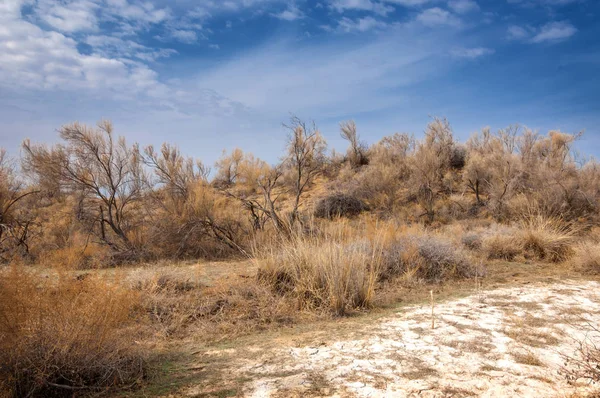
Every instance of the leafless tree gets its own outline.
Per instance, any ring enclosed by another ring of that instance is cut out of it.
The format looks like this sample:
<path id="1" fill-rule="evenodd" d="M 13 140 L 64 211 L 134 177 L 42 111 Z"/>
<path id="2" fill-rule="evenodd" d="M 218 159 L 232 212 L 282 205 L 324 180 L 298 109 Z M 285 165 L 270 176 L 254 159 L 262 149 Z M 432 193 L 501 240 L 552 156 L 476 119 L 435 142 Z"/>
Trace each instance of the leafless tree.
<path id="1" fill-rule="evenodd" d="M 30 220 L 21 219 L 17 215 L 16 208 L 21 201 L 30 195 L 37 193 L 38 191 L 25 186 L 22 180 L 16 178 L 14 165 L 8 158 L 6 151 L 0 147 L 0 254 L 8 249 L 6 243 L 10 240 L 12 244 L 9 246 L 17 248 L 24 247 L 27 251 L 27 239 L 29 231 Z"/>
<path id="2" fill-rule="evenodd" d="M 112 124 L 108 121 L 100 121 L 95 129 L 79 123 L 63 126 L 59 131 L 60 137 L 66 142 L 50 148 L 40 145 L 33 145 L 26 139 L 23 144 L 25 168 L 35 173 L 42 179 L 49 177 L 59 181 L 62 189 L 85 192 L 87 200 L 97 202 L 99 211 L 99 235 L 101 240 L 123 254 L 130 256 L 138 256 L 135 245 L 130 239 L 128 232 L 132 227 L 128 218 L 129 207 L 141 198 L 144 185 L 144 179 L 141 158 L 136 145 L 129 147 L 123 137 L 115 139 Z M 107 226 L 116 240 L 107 233 Z"/>
<path id="3" fill-rule="evenodd" d="M 293 115 L 290 125 L 285 125 L 291 132 L 288 138 L 287 148 L 288 156 L 285 162 L 289 167 L 291 171 L 293 184 L 293 194 L 294 200 L 290 218 L 292 225 L 298 218 L 298 213 L 301 202 L 301 198 L 306 189 L 313 183 L 315 178 L 322 172 L 326 157 L 325 153 L 326 147 L 326 143 L 316 126 L 314 122 L 309 128 L 306 123 Z"/>
<path id="4" fill-rule="evenodd" d="M 353 167 L 359 167 L 368 164 L 369 160 L 367 154 L 367 145 L 361 141 L 357 131 L 356 123 L 352 120 L 340 123 L 340 133 L 341 137 L 349 142 L 348 157 Z"/>

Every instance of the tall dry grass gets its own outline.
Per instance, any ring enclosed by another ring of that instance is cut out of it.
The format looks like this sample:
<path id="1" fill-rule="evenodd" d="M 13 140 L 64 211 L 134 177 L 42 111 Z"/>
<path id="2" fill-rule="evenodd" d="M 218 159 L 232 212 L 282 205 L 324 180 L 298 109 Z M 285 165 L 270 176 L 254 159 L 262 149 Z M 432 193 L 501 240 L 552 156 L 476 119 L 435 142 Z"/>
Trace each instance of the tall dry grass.
<path id="1" fill-rule="evenodd" d="M 572 264 L 575 269 L 584 273 L 597 275 L 600 274 L 600 244 L 588 242 L 584 242 L 575 248 L 575 253 L 572 259 Z"/>
<path id="2" fill-rule="evenodd" d="M 471 277 L 482 272 L 475 265 L 469 254 L 453 244 L 451 240 L 433 234 L 420 226 L 403 226 L 390 222 L 379 222 L 365 218 L 356 222 L 338 220 L 315 227 L 310 234 L 295 234 L 290 239 L 281 241 L 269 249 L 256 252 L 256 260 L 259 270 L 259 280 L 269 286 L 279 294 L 293 297 L 301 309 L 327 309 L 341 315 L 351 308 L 364 308 L 372 305 L 379 282 L 402 277 L 407 283 L 436 283 L 447 279 Z"/>
<path id="3" fill-rule="evenodd" d="M 139 300 L 138 295 L 129 290 L 93 277 L 75 278 L 71 275 L 42 278 L 16 265 L 2 275 L 0 282 L 0 391 L 8 396 L 25 397 L 70 396 L 76 393 L 105 391 L 115 387 L 123 388 L 136 385 L 145 375 L 145 356 L 136 343 L 140 336 L 136 323 L 135 310 Z"/>
<path id="4" fill-rule="evenodd" d="M 375 289 L 381 266 L 382 256 L 382 246 L 378 243 L 374 244 L 368 240 L 347 241 L 341 240 L 323 239 L 316 236 L 306 236 L 298 235 L 282 243 L 278 249 L 273 248 L 262 253 L 258 254 L 259 280 L 271 286 L 279 293 L 294 296 L 300 309 L 326 308 L 340 315 L 346 313 L 348 309 L 369 307 L 373 301 Z"/>
<path id="5" fill-rule="evenodd" d="M 573 245 L 575 244 L 577 229 L 572 224 L 565 221 L 560 217 L 556 216 L 546 216 L 539 214 L 526 215 L 521 224 L 521 233 L 523 247 L 526 252 L 529 253 L 539 260 L 547 260 L 551 262 L 561 262 L 570 258 L 574 253 Z"/>
<path id="6" fill-rule="evenodd" d="M 421 232 L 421 234 L 414 235 L 410 234 L 397 237 L 387 245 L 384 258 L 385 269 L 384 276 L 389 277 L 400 275 L 408 282 L 416 282 L 437 283 L 445 280 L 459 278 L 468 278 L 479 274 L 484 271 L 474 265 L 474 262 L 466 252 L 452 243 L 452 241 L 444 237 Z"/>

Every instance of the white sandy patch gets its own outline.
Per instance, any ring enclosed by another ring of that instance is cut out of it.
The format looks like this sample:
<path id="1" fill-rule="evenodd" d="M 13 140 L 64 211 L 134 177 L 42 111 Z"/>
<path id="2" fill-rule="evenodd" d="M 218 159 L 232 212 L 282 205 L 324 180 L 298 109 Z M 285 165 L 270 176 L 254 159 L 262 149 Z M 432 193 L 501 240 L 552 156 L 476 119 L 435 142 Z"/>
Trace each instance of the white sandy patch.
<path id="1" fill-rule="evenodd" d="M 431 329 L 431 308 L 427 305 L 408 308 L 364 329 L 364 339 L 335 341 L 312 347 L 279 347 L 260 352 L 249 358 L 242 358 L 234 365 L 236 372 L 252 380 L 245 388 L 246 395 L 253 397 L 323 396 L 392 397 L 452 397 L 469 396 L 492 397 L 565 397 L 568 393 L 589 391 L 588 385 L 569 385 L 559 371 L 564 364 L 563 353 L 573 355 L 577 347 L 577 340 L 584 337 L 586 323 L 600 324 L 600 284 L 593 282 L 566 282 L 557 284 L 500 289 L 453 301 L 435 304 L 435 329 Z M 540 363 L 536 367 L 522 358 L 534 358 Z"/>

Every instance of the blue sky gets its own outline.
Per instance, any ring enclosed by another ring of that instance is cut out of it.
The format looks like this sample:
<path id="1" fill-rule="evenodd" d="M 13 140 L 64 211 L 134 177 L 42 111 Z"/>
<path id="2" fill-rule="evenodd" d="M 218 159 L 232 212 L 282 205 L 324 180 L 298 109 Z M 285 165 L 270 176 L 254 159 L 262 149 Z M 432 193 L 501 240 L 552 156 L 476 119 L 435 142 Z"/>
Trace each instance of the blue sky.
<path id="1" fill-rule="evenodd" d="M 23 138 L 50 143 L 57 140 L 56 128 L 74 120 L 93 123 L 104 117 L 113 120 L 117 132 L 142 144 L 176 143 L 187 153 L 211 163 L 226 149 L 240 147 L 274 162 L 284 146 L 285 132 L 281 125 L 292 114 L 315 120 L 333 148 L 344 148 L 336 128 L 340 121 L 355 118 L 361 135 L 368 143 L 398 131 L 421 134 L 430 116 L 447 116 L 462 141 L 485 125 L 497 129 L 517 122 L 539 130 L 559 129 L 569 132 L 587 130 L 580 147 L 589 154 L 600 155 L 600 2 L 594 0 L 213 0 L 0 0 L 0 145 L 16 154 Z"/>

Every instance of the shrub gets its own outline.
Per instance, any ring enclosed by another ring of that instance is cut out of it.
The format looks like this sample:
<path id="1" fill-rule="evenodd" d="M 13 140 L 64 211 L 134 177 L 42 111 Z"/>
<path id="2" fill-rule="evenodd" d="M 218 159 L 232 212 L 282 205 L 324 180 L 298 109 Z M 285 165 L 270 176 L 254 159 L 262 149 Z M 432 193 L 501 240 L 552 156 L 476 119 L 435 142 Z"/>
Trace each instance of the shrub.
<path id="1" fill-rule="evenodd" d="M 481 249 L 482 245 L 482 238 L 479 234 L 473 233 L 468 233 L 463 236 L 461 240 L 463 245 L 469 249 L 472 250 L 477 250 Z"/>
<path id="2" fill-rule="evenodd" d="M 416 277 L 429 282 L 438 282 L 444 279 L 470 277 L 475 276 L 477 272 L 469 257 L 461 250 L 456 248 L 453 244 L 438 237 L 428 236 L 407 236 L 399 239 L 388 245 L 384 252 L 384 257 L 382 275 L 386 277 L 403 274 L 409 277 Z"/>
<path id="3" fill-rule="evenodd" d="M 518 255 L 522 253 L 522 244 L 516 236 L 497 233 L 485 237 L 482 242 L 482 249 L 488 259 L 498 259 L 511 261 Z"/>
<path id="4" fill-rule="evenodd" d="M 598 343 L 600 339 L 600 328 L 588 322 L 589 323 L 580 330 L 584 333 L 584 337 L 576 340 L 577 346 L 573 355 L 561 354 L 564 364 L 559 373 L 563 374 L 570 383 L 574 383 L 580 380 L 584 380 L 592 384 L 600 383 L 600 349 Z"/>
<path id="5" fill-rule="evenodd" d="M 572 246 L 574 242 L 574 232 L 570 225 L 556 217 L 529 216 L 523 224 L 523 248 L 539 260 L 548 260 L 552 262 L 560 262 L 565 260 L 572 256 L 574 252 Z"/>
<path id="6" fill-rule="evenodd" d="M 381 250 L 373 247 L 367 240 L 348 243 L 331 240 L 322 241 L 314 237 L 295 237 L 283 244 L 279 250 L 268 252 L 259 256 L 259 280 L 270 286 L 279 293 L 290 295 L 296 298 L 299 308 L 325 308 L 341 315 L 351 308 L 369 307 L 372 303 L 381 260 Z"/>
<path id="7" fill-rule="evenodd" d="M 366 210 L 367 210 L 367 206 L 360 200 L 352 196 L 342 193 L 338 193 L 321 199 L 317 204 L 315 210 L 315 217 L 332 219 L 338 217 L 352 217 L 357 215 Z"/>
<path id="8" fill-rule="evenodd" d="M 595 274 L 600 274 L 600 245 L 598 244 L 585 243 L 585 244 L 578 246 L 575 250 L 575 254 L 572 260 L 573 265 L 576 269 L 586 273 Z"/>
<path id="9" fill-rule="evenodd" d="M 450 166 L 454 169 L 460 170 L 464 168 L 466 164 L 467 152 L 466 148 L 461 145 L 455 145 L 452 149 L 450 156 Z"/>
<path id="10" fill-rule="evenodd" d="M 468 257 L 460 249 L 456 248 L 449 242 L 440 239 L 436 237 L 424 237 L 418 242 L 419 254 L 424 260 L 424 266 L 420 270 L 425 279 L 437 281 L 452 277 L 470 277 L 475 275 L 475 268 Z"/>
<path id="11" fill-rule="evenodd" d="M 137 295 L 128 290 L 88 277 L 83 278 L 61 277 L 58 281 L 47 279 L 41 284 L 34 276 L 14 268 L 5 275 L 0 282 L 0 392 L 15 396 L 71 396 L 74 391 L 91 392 L 109 389 L 113 387 L 132 386 L 144 376 L 145 362 L 140 350 L 135 348 L 136 334 L 132 314 L 137 302 Z"/>

